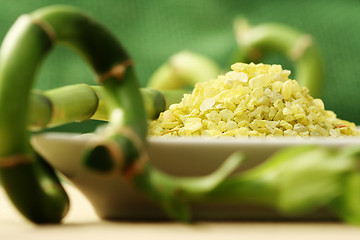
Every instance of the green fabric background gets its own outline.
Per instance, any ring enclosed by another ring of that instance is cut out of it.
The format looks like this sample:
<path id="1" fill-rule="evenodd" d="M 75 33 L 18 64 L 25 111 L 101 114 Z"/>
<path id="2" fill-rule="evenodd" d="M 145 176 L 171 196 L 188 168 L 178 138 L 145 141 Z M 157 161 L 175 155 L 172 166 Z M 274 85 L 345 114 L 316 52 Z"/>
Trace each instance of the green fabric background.
<path id="1" fill-rule="evenodd" d="M 0 42 L 12 24 L 19 15 L 50 4 L 66 4 L 79 7 L 92 15 L 114 32 L 136 62 L 136 69 L 141 85 L 144 87 L 152 72 L 172 54 L 185 49 L 200 53 L 209 56 L 225 69 L 229 68 L 231 56 L 236 48 L 232 28 L 232 20 L 239 15 L 243 15 L 253 24 L 263 23 L 268 21 L 284 23 L 299 29 L 314 36 L 321 50 L 324 60 L 326 74 L 323 94 L 322 98 L 327 109 L 335 111 L 340 118 L 360 123 L 360 96 L 358 92 L 360 88 L 359 74 L 360 52 L 360 1 L 356 0 L 303 0 L 299 1 L 279 0 L 270 1 L 266 0 L 237 1 L 233 0 L 113 0 L 64 0 L 60 1 L 40 0 L 18 0 L 14 1 L 0 0 Z M 65 48 L 59 46 L 48 57 L 44 63 L 36 82 L 36 87 L 42 89 L 48 89 L 69 84 L 82 82 L 93 83 L 92 73 L 77 55 Z M 82 131 L 91 128 L 92 124 L 73 124 L 61 129 Z M 285 68 L 293 68 L 283 59 L 276 56 L 265 59 L 266 63 L 278 63 L 285 64 Z"/>

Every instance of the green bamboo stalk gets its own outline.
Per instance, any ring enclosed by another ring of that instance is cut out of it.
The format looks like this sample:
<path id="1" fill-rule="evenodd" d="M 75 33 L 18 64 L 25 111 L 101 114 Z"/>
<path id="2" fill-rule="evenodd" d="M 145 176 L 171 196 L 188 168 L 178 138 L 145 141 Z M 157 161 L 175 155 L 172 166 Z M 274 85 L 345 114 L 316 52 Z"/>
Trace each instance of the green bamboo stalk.
<path id="1" fill-rule="evenodd" d="M 235 61 L 246 62 L 260 62 L 264 54 L 272 51 L 279 52 L 282 54 L 294 63 L 295 71 L 295 79 L 299 81 L 300 85 L 308 87 L 312 96 L 317 98 L 321 95 L 324 73 L 323 65 L 319 49 L 312 36 L 285 25 L 276 23 L 266 23 L 255 26 L 251 26 L 244 18 L 237 18 L 234 23 L 234 28 L 237 44 L 239 49 L 235 58 Z"/>
<path id="2" fill-rule="evenodd" d="M 0 150 L 0 173 L 1 181 L 10 198 L 24 216 L 37 223 L 60 221 L 67 210 L 68 206 L 66 195 L 54 174 L 46 169 L 38 167 L 39 158 L 31 148 L 27 129 L 29 108 L 30 91 L 38 68 L 46 55 L 54 45 L 60 43 L 68 46 L 81 54 L 92 67 L 97 75 L 99 82 L 105 86 L 105 97 L 110 117 L 110 124 L 116 135 L 117 131 L 122 128 L 131 129 L 131 136 L 144 142 L 147 130 L 145 112 L 137 81 L 134 72 L 131 61 L 126 53 L 114 36 L 88 16 L 73 8 L 56 6 L 41 9 L 29 15 L 24 15 L 18 19 L 4 40 L 0 54 Z M 56 187 L 51 190 L 57 194 L 50 194 L 44 186 L 44 181 Z M 32 201 L 28 201 L 27 193 L 32 193 Z M 70 111 L 77 111 L 76 107 Z M 116 148 L 122 148 L 118 144 Z M 50 213 L 47 209 L 53 209 Z M 43 175 L 47 176 L 46 180 Z"/>
<path id="3" fill-rule="evenodd" d="M 66 194 L 55 176 L 45 168 L 41 167 L 40 160 L 33 152 L 30 146 L 26 129 L 27 122 L 28 102 L 33 77 L 39 64 L 43 59 L 44 55 L 51 49 L 52 43 L 48 36 L 40 26 L 29 16 L 22 16 L 16 22 L 4 40 L 1 48 L 0 57 L 0 146 L 0 173 L 1 181 L 9 197 L 21 213 L 33 222 L 39 223 L 60 221 L 67 211 L 68 207 L 68 202 Z M 52 187 L 50 191 L 44 187 L 47 181 Z M 28 201 L 28 194 L 30 194 L 31 201 Z"/>
<path id="4" fill-rule="evenodd" d="M 182 51 L 172 56 L 153 73 L 150 78 L 147 86 L 152 88 L 164 90 L 179 89 L 185 88 L 186 89 L 192 89 L 196 83 L 208 81 L 216 78 L 220 72 L 220 69 L 216 63 L 209 58 L 205 56 L 188 51 Z"/>
<path id="5" fill-rule="evenodd" d="M 99 111 L 98 115 L 103 115 L 107 114 L 104 104 L 101 104 L 101 107 L 97 107 L 100 105 L 98 93 L 93 90 L 89 85 L 83 84 L 76 84 L 78 85 L 73 85 L 55 89 L 44 92 L 36 91 L 31 95 L 29 123 L 31 130 L 39 130 L 64 124 L 75 121 L 84 121 L 89 119 L 97 111 Z"/>
<path id="6" fill-rule="evenodd" d="M 104 97 L 104 88 L 100 86 L 83 84 L 74 84 L 42 92 L 38 90 L 34 91 L 31 96 L 30 109 L 29 126 L 31 130 L 39 130 L 53 127 L 72 122 L 78 122 L 85 121 L 90 119 L 106 121 L 109 121 L 109 114 Z M 164 91 L 148 88 L 141 88 L 140 90 L 145 106 L 148 119 L 152 120 L 157 118 L 161 112 L 165 111 L 171 104 L 180 102 L 184 94 L 189 92 L 185 89 Z"/>

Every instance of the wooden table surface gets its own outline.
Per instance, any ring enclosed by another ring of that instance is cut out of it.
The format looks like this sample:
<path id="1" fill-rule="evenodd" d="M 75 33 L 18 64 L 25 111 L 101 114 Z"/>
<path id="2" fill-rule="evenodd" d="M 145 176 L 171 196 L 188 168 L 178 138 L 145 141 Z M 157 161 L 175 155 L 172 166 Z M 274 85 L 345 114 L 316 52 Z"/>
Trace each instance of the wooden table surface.
<path id="1" fill-rule="evenodd" d="M 0 188 L 0 240 L 17 239 L 21 240 L 26 239 L 42 240 L 73 239 L 80 240 L 105 239 L 103 240 L 120 239 L 128 240 L 137 239 L 144 239 L 148 240 L 155 239 L 159 240 L 164 239 L 176 239 L 187 240 L 192 239 L 203 240 L 222 239 L 226 240 L 231 239 L 258 239 L 295 240 L 299 239 L 334 240 L 360 239 L 360 227 L 355 227 L 340 223 L 326 222 L 313 222 L 309 223 L 303 222 L 199 222 L 192 225 L 174 222 L 110 222 L 99 219 L 86 199 L 74 188 L 70 186 L 65 186 L 69 193 L 72 206 L 68 214 L 61 225 L 52 225 L 38 226 L 29 222 L 19 215 L 7 199 L 2 188 Z"/>

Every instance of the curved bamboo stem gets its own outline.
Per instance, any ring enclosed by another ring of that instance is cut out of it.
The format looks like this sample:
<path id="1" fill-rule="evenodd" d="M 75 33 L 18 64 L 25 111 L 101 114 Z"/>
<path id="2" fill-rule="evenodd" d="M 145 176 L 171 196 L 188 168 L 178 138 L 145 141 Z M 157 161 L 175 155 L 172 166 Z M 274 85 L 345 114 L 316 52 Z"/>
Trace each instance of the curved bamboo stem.
<path id="1" fill-rule="evenodd" d="M 172 56 L 154 72 L 150 78 L 147 86 L 152 88 L 164 90 L 176 89 L 180 89 L 184 88 L 188 89 L 192 89 L 196 83 L 208 81 L 216 78 L 220 71 L 218 65 L 209 58 L 205 56 L 188 51 L 182 51 Z"/>
<path id="2" fill-rule="evenodd" d="M 109 121 L 109 114 L 104 97 L 104 88 L 101 86 L 95 86 L 84 84 L 75 84 L 54 89 L 43 92 L 37 90 L 32 93 L 31 98 L 29 115 L 29 126 L 31 130 L 39 130 L 53 127 L 72 122 L 78 122 L 85 121 L 90 119 L 106 121 Z M 184 94 L 190 92 L 184 89 L 164 91 L 147 88 L 141 88 L 140 90 L 144 103 L 147 115 L 147 118 L 152 120 L 158 117 L 161 112 L 166 110 L 171 104 L 180 102 Z"/>
<path id="3" fill-rule="evenodd" d="M 29 144 L 28 135 L 26 128 L 27 123 L 28 101 L 34 75 L 39 64 L 43 59 L 45 54 L 51 49 L 52 41 L 42 28 L 38 25 L 32 17 L 28 16 L 22 16 L 16 22 L 4 40 L 0 54 L 0 107 L 1 111 L 0 118 L 0 173 L 1 181 L 7 193 L 12 201 L 23 215 L 32 221 L 37 223 L 50 222 L 59 222 L 68 210 L 68 200 L 66 194 L 59 183 L 55 175 L 39 164 L 40 160 L 38 156 L 34 154 Z M 53 186 L 51 191 L 47 190 L 45 187 L 46 182 Z M 28 201 L 28 194 L 31 194 L 31 201 Z"/>
<path id="4" fill-rule="evenodd" d="M 56 6 L 41 9 L 29 15 L 24 15 L 18 19 L 4 40 L 0 54 L 0 141 L 0 177 L 6 191 L 19 210 L 29 219 L 38 223 L 60 221 L 67 210 L 66 194 L 61 187 L 54 174 L 47 169 L 38 167 L 39 158 L 30 147 L 27 129 L 30 92 L 37 70 L 45 56 L 56 43 L 64 44 L 78 52 L 87 60 L 97 74 L 99 82 L 104 85 L 107 108 L 111 114 L 110 121 L 112 127 L 118 129 L 123 127 L 131 129 L 132 134 L 142 141 L 145 140 L 147 128 L 144 106 L 130 59 L 114 36 L 88 16 L 73 8 Z M 50 192 L 44 187 L 45 182 L 58 186 Z M 27 193 L 32 194 L 32 201 L 28 201 Z M 50 215 L 48 209 L 52 209 Z"/>
<path id="5" fill-rule="evenodd" d="M 275 23 L 268 23 L 252 26 L 243 18 L 238 18 L 234 24 L 234 28 L 236 39 L 239 49 L 234 61 L 247 62 L 258 62 L 264 54 L 270 51 L 278 51 L 294 63 L 295 69 L 295 78 L 301 85 L 309 88 L 310 94 L 314 97 L 319 97 L 321 94 L 324 72 L 323 65 L 319 50 L 313 38 L 309 34 L 305 34 L 288 26 Z"/>

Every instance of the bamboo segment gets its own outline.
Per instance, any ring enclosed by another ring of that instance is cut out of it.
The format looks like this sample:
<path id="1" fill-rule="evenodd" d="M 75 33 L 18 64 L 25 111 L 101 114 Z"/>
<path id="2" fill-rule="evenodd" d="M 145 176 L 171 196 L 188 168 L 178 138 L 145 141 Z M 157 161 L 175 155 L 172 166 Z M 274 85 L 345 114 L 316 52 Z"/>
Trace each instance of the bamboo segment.
<path id="1" fill-rule="evenodd" d="M 243 18 L 238 18 L 234 24 L 234 29 L 238 46 L 239 48 L 235 61 L 246 62 L 259 62 L 263 55 L 270 51 L 278 51 L 294 63 L 295 71 L 295 79 L 299 81 L 300 85 L 308 87 L 312 96 L 316 98 L 320 96 L 321 94 L 324 72 L 323 65 L 319 50 L 312 36 L 303 33 L 288 26 L 275 23 L 268 23 L 252 26 Z"/>
<path id="2" fill-rule="evenodd" d="M 166 108 L 167 103 L 164 94 L 157 90 L 156 89 L 144 88 L 145 89 L 141 89 L 142 97 L 143 95 L 144 104 L 146 109 L 147 115 L 149 119 L 156 119 L 162 111 L 163 112 L 167 107 Z"/>
<path id="3" fill-rule="evenodd" d="M 32 130 L 37 130 L 60 125 L 75 121 L 84 121 L 89 119 L 93 116 L 99 105 L 99 98 L 96 93 L 89 85 L 83 84 L 78 84 L 59 88 L 41 93 L 39 90 L 32 94 L 31 99 L 29 116 L 30 125 Z"/>
<path id="4" fill-rule="evenodd" d="M 42 92 L 38 90 L 33 92 L 31 96 L 29 118 L 29 128 L 32 130 L 39 130 L 53 127 L 72 122 L 80 122 L 90 119 L 106 121 L 109 121 L 109 115 L 104 97 L 104 88 L 100 86 L 93 86 L 85 84 L 74 84 Z M 161 112 L 165 111 L 170 104 L 180 102 L 184 94 L 190 92 L 184 89 L 163 91 L 149 88 L 141 88 L 140 91 L 143 99 L 147 115 L 147 118 L 152 120 L 157 118 Z"/>
<path id="5" fill-rule="evenodd" d="M 216 78 L 220 71 L 220 70 L 216 63 L 209 58 L 205 56 L 188 51 L 182 51 L 172 56 L 154 72 L 150 78 L 147 86 L 152 88 L 164 90 L 177 89 L 185 88 L 192 89 L 196 83 L 208 81 Z"/>

